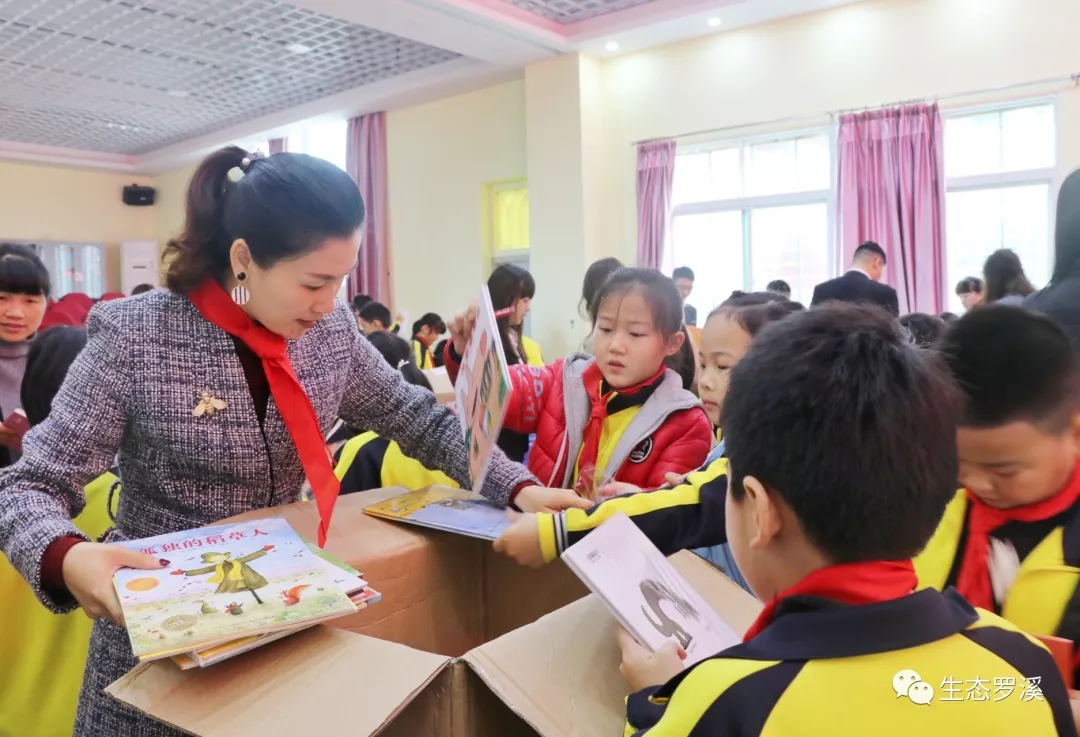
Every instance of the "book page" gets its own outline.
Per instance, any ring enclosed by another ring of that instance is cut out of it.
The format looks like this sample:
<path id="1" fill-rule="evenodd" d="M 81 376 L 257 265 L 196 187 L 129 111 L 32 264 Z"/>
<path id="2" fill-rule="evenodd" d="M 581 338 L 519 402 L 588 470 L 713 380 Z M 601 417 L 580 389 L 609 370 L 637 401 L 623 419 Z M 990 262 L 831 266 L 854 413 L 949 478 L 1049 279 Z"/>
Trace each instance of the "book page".
<path id="1" fill-rule="evenodd" d="M 587 586 L 601 598 L 624 627 L 645 647 L 654 651 L 670 640 L 687 652 L 686 665 L 694 664 L 740 642 L 739 636 L 708 605 L 626 515 L 619 513 L 563 553 L 562 558 Z"/>
<path id="2" fill-rule="evenodd" d="M 395 520 L 493 541 L 511 524 L 506 511 L 497 507 L 466 492 L 432 488 L 407 493 L 365 508 L 365 513 L 382 518 Z"/>

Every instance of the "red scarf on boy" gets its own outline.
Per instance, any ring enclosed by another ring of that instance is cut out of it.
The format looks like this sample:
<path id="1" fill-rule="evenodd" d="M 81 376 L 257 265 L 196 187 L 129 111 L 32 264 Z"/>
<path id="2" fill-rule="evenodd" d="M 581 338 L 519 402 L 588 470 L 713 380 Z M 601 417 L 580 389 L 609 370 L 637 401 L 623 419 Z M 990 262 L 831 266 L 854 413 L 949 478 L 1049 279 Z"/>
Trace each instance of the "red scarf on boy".
<path id="1" fill-rule="evenodd" d="M 318 544 L 324 547 L 333 510 L 340 490 L 340 483 L 334 473 L 316 414 L 291 365 L 285 338 L 255 323 L 240 306 L 235 303 L 217 281 L 210 279 L 188 294 L 189 298 L 206 320 L 242 342 L 260 358 L 277 408 L 298 452 L 301 463 L 314 494 L 319 515 Z"/>
<path id="2" fill-rule="evenodd" d="M 912 561 L 876 561 L 835 565 L 816 570 L 788 589 L 781 592 L 767 604 L 743 637 L 744 642 L 748 642 L 759 634 L 771 623 L 780 604 L 787 598 L 797 596 L 810 596 L 826 598 L 852 605 L 865 605 L 897 599 L 910 594 L 917 585 L 917 579 Z"/>
<path id="3" fill-rule="evenodd" d="M 590 499 L 594 498 L 595 474 L 604 421 L 608 416 L 608 403 L 618 395 L 631 396 L 662 379 L 666 372 L 666 366 L 662 365 L 654 376 L 634 386 L 624 389 L 610 389 L 602 394 L 605 381 L 598 365 L 595 361 L 583 371 L 582 377 L 591 405 L 591 413 L 583 433 L 583 443 L 577 463 L 578 474 L 575 489 L 580 496 Z"/>
<path id="4" fill-rule="evenodd" d="M 1080 464 L 1078 464 L 1067 486 L 1055 496 L 1038 503 L 1005 509 L 1001 509 L 988 505 L 971 492 L 967 492 L 970 508 L 968 519 L 967 540 L 956 585 L 957 590 L 974 606 L 993 611 L 995 605 L 989 570 L 990 533 L 1011 521 L 1032 522 L 1045 520 L 1058 515 L 1070 508 L 1080 499 Z"/>

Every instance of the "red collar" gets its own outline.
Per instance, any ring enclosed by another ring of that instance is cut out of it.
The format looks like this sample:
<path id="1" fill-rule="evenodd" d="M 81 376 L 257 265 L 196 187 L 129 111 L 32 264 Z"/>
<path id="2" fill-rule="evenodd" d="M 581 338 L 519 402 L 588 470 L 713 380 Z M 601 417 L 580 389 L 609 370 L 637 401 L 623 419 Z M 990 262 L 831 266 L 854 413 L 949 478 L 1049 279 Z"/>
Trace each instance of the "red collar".
<path id="1" fill-rule="evenodd" d="M 620 396 L 631 397 L 656 384 L 664 378 L 667 368 L 663 364 L 653 376 L 631 387 L 615 389 L 610 387 L 604 379 L 603 375 L 598 363 L 594 360 L 585 370 L 581 376 L 594 407 L 599 403 L 605 405 L 616 395 Z"/>
<path id="2" fill-rule="evenodd" d="M 788 589 L 781 592 L 767 604 L 744 636 L 744 642 L 756 637 L 772 622 L 781 603 L 790 597 L 807 596 L 827 598 L 853 605 L 862 605 L 882 602 L 900 598 L 911 593 L 917 585 L 917 579 L 912 561 L 875 561 L 835 565 L 816 570 Z"/>

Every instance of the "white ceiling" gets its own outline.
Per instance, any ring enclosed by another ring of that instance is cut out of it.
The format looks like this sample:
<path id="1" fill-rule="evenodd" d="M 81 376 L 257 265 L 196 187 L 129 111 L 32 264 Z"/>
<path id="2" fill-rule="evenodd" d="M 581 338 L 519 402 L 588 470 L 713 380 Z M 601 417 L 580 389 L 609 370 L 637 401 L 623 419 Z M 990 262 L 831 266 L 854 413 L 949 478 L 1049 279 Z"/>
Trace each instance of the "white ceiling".
<path id="1" fill-rule="evenodd" d="M 282 135 L 306 119 L 349 116 L 423 102 L 520 76 L 522 66 L 571 51 L 610 56 L 614 40 L 620 53 L 858 0 L 289 0 L 0 0 L 0 157 L 152 173 L 188 163 L 226 142 Z M 706 26 L 707 19 L 723 16 L 723 28 Z"/>

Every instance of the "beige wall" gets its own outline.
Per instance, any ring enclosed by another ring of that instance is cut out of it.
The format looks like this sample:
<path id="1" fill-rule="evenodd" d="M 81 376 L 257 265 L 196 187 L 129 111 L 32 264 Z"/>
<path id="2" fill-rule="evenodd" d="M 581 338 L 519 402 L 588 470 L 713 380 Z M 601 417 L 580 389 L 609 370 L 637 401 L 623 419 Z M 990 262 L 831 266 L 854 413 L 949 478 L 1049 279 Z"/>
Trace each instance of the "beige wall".
<path id="1" fill-rule="evenodd" d="M 489 261 L 483 250 L 482 200 L 484 183 L 526 176 L 524 83 L 517 81 L 387 114 L 389 199 L 394 309 L 407 310 L 412 319 L 431 310 L 447 318 L 474 297 L 488 276 Z"/>
<path id="2" fill-rule="evenodd" d="M 88 170 L 0 161 L 0 239 L 43 241 L 73 241 L 105 244 L 106 248 L 106 274 L 107 290 L 119 289 L 120 273 L 119 243 L 125 240 L 151 239 L 155 236 L 155 207 L 129 207 L 122 202 L 122 187 L 133 183 L 150 184 L 150 179 L 124 174 L 97 172 Z"/>
<path id="3" fill-rule="evenodd" d="M 157 175 L 154 179 L 154 185 L 157 191 L 155 207 L 155 238 L 162 249 L 171 237 L 179 234 L 184 224 L 186 191 L 195 167 L 191 166 Z"/>

